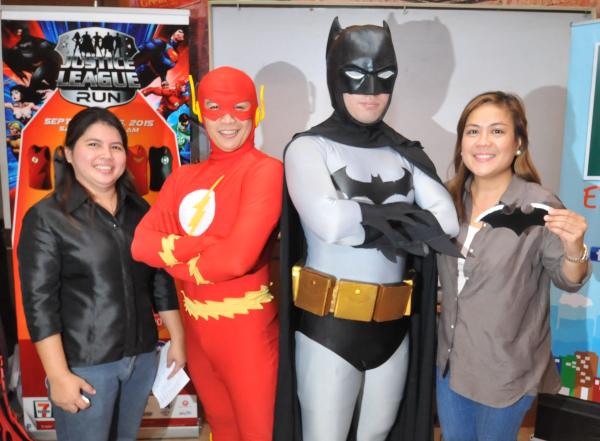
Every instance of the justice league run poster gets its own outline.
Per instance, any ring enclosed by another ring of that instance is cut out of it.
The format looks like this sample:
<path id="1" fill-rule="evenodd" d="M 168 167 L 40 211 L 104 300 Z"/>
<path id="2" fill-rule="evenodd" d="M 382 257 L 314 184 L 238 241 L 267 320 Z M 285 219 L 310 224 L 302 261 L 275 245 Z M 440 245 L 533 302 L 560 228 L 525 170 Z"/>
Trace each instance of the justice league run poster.
<path id="1" fill-rule="evenodd" d="M 12 9 L 2 10 L 1 26 L 6 147 L 8 171 L 10 210 L 12 214 L 13 262 L 17 261 L 16 252 L 23 217 L 29 208 L 52 191 L 64 160 L 64 143 L 68 122 L 78 111 L 91 106 L 107 108 L 119 118 L 127 131 L 129 144 L 127 166 L 139 194 L 152 204 L 166 179 L 174 169 L 190 159 L 189 21 L 189 11 L 182 10 L 115 8 L 60 8 Z M 45 375 L 25 323 L 18 266 L 14 264 L 15 300 L 21 366 L 26 366 L 21 375 L 25 427 L 32 433 L 53 433 L 54 425 L 52 409 L 44 382 Z M 145 411 L 141 433 L 151 435 L 152 431 L 175 427 L 179 435 L 192 435 L 198 431 L 196 396 L 187 386 L 166 409 L 161 409 L 155 398 L 151 396 Z M 166 341 L 169 334 L 156 315 L 160 341 Z"/>
<path id="2" fill-rule="evenodd" d="M 17 208 L 27 208 L 53 188 L 54 162 L 60 160 L 67 125 L 71 117 L 84 107 L 96 106 L 111 109 L 121 120 L 129 134 L 128 167 L 139 193 L 152 203 L 166 178 L 175 166 L 190 162 L 190 110 L 188 25 L 175 24 L 114 23 L 85 21 L 56 21 L 2 20 L 2 45 L 6 142 L 11 214 Z"/>

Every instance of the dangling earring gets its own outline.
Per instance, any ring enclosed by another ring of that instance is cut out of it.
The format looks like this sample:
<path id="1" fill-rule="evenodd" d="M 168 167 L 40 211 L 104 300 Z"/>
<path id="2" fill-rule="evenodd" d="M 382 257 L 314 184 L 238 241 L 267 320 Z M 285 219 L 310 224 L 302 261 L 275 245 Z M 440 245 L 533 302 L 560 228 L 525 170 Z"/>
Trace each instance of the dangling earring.
<path id="1" fill-rule="evenodd" d="M 516 152 L 516 156 L 519 156 L 524 152 L 520 149 L 518 149 Z"/>

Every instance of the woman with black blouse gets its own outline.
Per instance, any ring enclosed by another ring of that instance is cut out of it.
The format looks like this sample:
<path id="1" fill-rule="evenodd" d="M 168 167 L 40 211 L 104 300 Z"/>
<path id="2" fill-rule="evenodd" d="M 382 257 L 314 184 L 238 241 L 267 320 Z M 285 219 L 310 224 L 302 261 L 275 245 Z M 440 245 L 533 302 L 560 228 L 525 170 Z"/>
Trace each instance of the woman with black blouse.
<path id="1" fill-rule="evenodd" d="M 152 309 L 157 311 L 170 332 L 172 344 L 167 359 L 178 371 L 186 362 L 183 333 L 173 281 L 167 274 L 132 260 L 130 247 L 135 227 L 148 209 L 148 204 L 136 194 L 126 172 L 127 135 L 120 121 L 108 109 L 90 108 L 77 113 L 68 125 L 64 152 L 66 161 L 54 192 L 33 206 L 24 217 L 18 248 L 19 268 L 27 326 L 45 370 L 59 440 L 135 440 L 157 367 L 157 330 Z"/>

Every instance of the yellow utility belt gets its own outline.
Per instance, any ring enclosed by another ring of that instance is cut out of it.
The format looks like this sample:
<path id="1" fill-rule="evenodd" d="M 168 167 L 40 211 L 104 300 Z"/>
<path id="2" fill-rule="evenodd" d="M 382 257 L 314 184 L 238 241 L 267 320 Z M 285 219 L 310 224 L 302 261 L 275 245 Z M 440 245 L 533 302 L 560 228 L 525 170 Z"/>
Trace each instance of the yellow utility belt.
<path id="1" fill-rule="evenodd" d="M 337 279 L 333 276 L 313 269 L 297 265 L 292 268 L 292 278 L 294 303 L 297 307 L 310 312 L 319 316 L 324 316 L 331 313 L 337 318 L 369 322 L 369 321 L 382 322 L 399 319 L 411 315 L 411 300 L 413 285 L 413 280 L 408 280 L 395 284 L 378 284 L 359 282 L 342 279 Z"/>

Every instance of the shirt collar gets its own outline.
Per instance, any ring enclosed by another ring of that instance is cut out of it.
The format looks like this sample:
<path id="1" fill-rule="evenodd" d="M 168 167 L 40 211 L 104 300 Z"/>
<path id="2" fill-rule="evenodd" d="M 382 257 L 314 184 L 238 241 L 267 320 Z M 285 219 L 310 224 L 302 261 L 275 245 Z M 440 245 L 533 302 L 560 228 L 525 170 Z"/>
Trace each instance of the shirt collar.
<path id="1" fill-rule="evenodd" d="M 73 213 L 73 212 L 88 200 L 89 200 L 89 196 L 83 187 L 78 181 L 74 179 L 72 188 L 68 198 L 66 202 L 66 209 L 69 214 Z"/>
<path id="2" fill-rule="evenodd" d="M 500 199 L 500 203 L 501 203 L 507 206 L 514 206 L 522 197 L 526 189 L 527 181 L 515 174 L 514 173 L 509 184 L 509 185 L 504 193 Z"/>
<path id="3" fill-rule="evenodd" d="M 80 183 L 76 180 L 74 180 L 72 189 L 66 204 L 67 213 L 72 213 L 85 203 L 91 199 L 88 193 Z M 122 207 L 127 199 L 140 205 L 143 205 L 143 199 L 127 191 L 123 184 L 117 183 L 118 200 L 118 207 Z"/>

